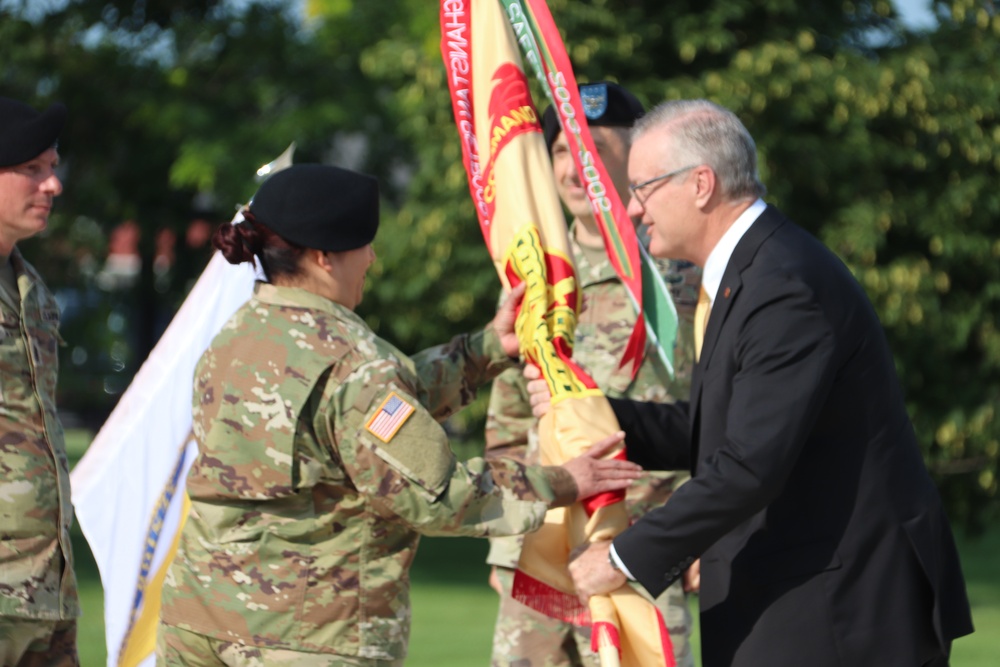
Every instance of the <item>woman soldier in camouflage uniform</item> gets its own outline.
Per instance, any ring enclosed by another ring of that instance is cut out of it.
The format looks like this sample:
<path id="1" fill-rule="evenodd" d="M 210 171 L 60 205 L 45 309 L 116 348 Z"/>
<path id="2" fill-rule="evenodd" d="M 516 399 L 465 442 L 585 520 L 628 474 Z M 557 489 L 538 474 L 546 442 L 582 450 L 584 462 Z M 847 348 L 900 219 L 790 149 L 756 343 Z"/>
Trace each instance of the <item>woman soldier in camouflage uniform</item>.
<path id="1" fill-rule="evenodd" d="M 587 454 L 559 468 L 527 467 L 510 460 L 457 462 L 439 423 L 472 398 L 474 388 L 510 366 L 517 347 L 511 304 L 481 333 L 462 336 L 410 359 L 375 335 L 353 311 L 361 300 L 366 270 L 375 258 L 370 245 L 378 226 L 378 191 L 375 179 L 334 167 L 302 164 L 277 173 L 263 184 L 240 220 L 222 225 L 213 241 L 231 264 L 259 259 L 269 282 L 256 284 L 254 295 L 228 322 L 201 359 L 195 373 L 194 432 L 200 451 L 186 482 L 191 505 L 177 554 L 164 585 L 157 665 L 401 666 L 409 633 L 408 571 L 421 534 L 486 536 L 527 532 L 541 524 L 545 510 L 606 490 L 625 487 L 638 473 L 633 465 L 597 458 L 621 439 L 608 437 Z"/>

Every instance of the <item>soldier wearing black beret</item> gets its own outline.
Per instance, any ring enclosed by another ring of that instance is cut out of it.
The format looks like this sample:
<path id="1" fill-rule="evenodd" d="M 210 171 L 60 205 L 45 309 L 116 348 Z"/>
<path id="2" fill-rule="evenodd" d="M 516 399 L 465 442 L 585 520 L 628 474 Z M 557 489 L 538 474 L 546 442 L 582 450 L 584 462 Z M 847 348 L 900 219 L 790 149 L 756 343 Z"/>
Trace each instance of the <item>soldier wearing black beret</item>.
<path id="1" fill-rule="evenodd" d="M 76 623 L 79 611 L 69 531 L 73 513 L 70 498 L 69 472 L 62 428 L 56 413 L 55 392 L 58 367 L 59 311 L 56 302 L 37 272 L 21 255 L 15 244 L 44 230 L 56 196 L 63 190 L 55 170 L 59 159 L 55 144 L 66 119 L 66 108 L 57 103 L 42 112 L 16 100 L 0 97 L 0 323 L 0 404 L 0 467 L 5 499 L 0 508 L 0 615 L 0 659 L 6 665 L 77 666 Z"/>
<path id="2" fill-rule="evenodd" d="M 379 225 L 379 193 L 377 180 L 370 176 L 330 165 L 298 164 L 277 172 L 264 182 L 248 204 L 242 207 L 233 221 L 223 224 L 215 233 L 213 242 L 230 263 L 259 263 L 267 280 L 272 283 L 312 281 L 313 276 L 318 279 L 311 289 L 352 310 L 360 303 L 365 272 L 375 257 L 371 244 Z M 352 269 L 332 282 L 322 275 L 313 275 L 316 269 L 334 273 L 350 263 Z M 328 257 L 328 253 L 339 253 L 339 258 Z"/>
<path id="3" fill-rule="evenodd" d="M 579 90 L 583 110 L 592 138 L 612 183 L 627 205 L 628 197 L 627 161 L 630 144 L 630 128 L 645 113 L 642 104 L 635 96 L 621 85 L 611 82 L 581 83 Z M 573 237 L 585 246 L 603 249 L 603 239 L 592 213 L 589 199 L 576 171 L 572 153 L 577 150 L 576 145 L 563 132 L 555 109 L 550 105 L 542 115 L 543 135 L 552 161 L 557 190 L 564 205 L 573 217 L 572 232 Z"/>
<path id="4" fill-rule="evenodd" d="M 648 354 L 635 378 L 617 368 L 636 315 L 624 286 L 611 266 L 586 188 L 576 169 L 572 154 L 580 149 L 562 130 L 555 108 L 549 106 L 542 115 L 542 133 L 551 157 L 556 190 L 572 219 L 569 232 L 571 249 L 583 296 L 573 356 L 606 394 L 659 402 L 686 398 L 685 376 L 691 371 L 681 348 L 677 349 L 677 385 L 670 384 L 667 372 L 661 368 L 655 354 Z M 491 664 L 495 667 L 538 667 L 553 664 L 581 667 L 595 667 L 600 661 L 590 647 L 590 628 L 547 617 L 516 601 L 512 595 L 513 572 L 521 552 L 518 538 L 493 539 L 487 562 L 492 565 L 491 584 L 501 594 Z M 627 168 L 631 127 L 645 113 L 641 102 L 623 86 L 612 82 L 598 82 L 579 85 L 582 107 L 594 144 L 615 189 L 627 204 L 629 194 Z M 522 376 L 517 371 L 506 371 L 493 382 L 486 426 L 487 457 L 522 455 L 529 463 L 535 459 L 535 423 Z M 666 621 L 678 667 L 691 667 L 693 661 L 688 641 L 691 621 L 679 583 L 657 600 L 657 606 Z M 632 518 L 665 501 L 686 475 L 652 473 L 628 489 L 627 506 Z M 700 280 L 696 267 L 665 263 L 660 267 L 669 286 L 692 294 L 684 304 L 675 292 L 682 336 L 692 317 Z"/>
<path id="5" fill-rule="evenodd" d="M 61 193 L 62 186 L 54 170 L 58 162 L 56 143 L 66 117 L 66 108 L 60 104 L 54 104 L 41 114 L 27 104 L 8 98 L 0 97 L 0 190 L 0 255 L 9 256 L 16 242 L 34 235 L 45 228 L 54 197 Z"/>
<path id="6" fill-rule="evenodd" d="M 233 221 L 222 224 L 213 241 L 231 264 L 260 260 L 266 276 L 208 346 L 194 373 L 193 432 L 199 452 L 186 480 L 190 510 L 164 585 L 157 643 L 157 665 L 280 664 L 371 667 L 402 666 L 409 632 L 409 570 L 420 534 L 492 535 L 522 532 L 538 527 L 548 506 L 565 505 L 600 488 L 623 488 L 639 470 L 597 459 L 617 438 L 557 468 L 457 461 L 439 422 L 475 397 L 475 388 L 513 364 L 518 351 L 513 298 L 486 329 L 409 357 L 378 337 L 354 310 L 361 299 L 366 272 L 375 256 L 370 244 L 378 227 L 378 188 L 374 178 L 332 166 L 296 164 L 271 176 Z"/>

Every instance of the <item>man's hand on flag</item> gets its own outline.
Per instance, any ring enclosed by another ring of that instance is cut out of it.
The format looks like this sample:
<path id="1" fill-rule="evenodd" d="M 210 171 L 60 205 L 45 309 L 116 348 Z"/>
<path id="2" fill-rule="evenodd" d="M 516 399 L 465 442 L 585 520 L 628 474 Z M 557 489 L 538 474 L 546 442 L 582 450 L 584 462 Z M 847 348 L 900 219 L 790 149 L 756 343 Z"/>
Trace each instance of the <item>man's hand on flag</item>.
<path id="1" fill-rule="evenodd" d="M 601 540 L 577 549 L 573 552 L 568 568 L 581 602 L 585 604 L 591 596 L 609 593 L 619 588 L 627 582 L 627 577 L 619 570 L 611 566 L 610 555 L 611 540 Z"/>
<path id="2" fill-rule="evenodd" d="M 621 430 L 593 444 L 586 452 L 564 463 L 561 467 L 572 476 L 577 488 L 577 502 L 598 494 L 625 489 L 643 473 L 641 467 L 634 463 L 619 459 L 607 459 L 601 458 L 622 443 L 625 435 Z"/>

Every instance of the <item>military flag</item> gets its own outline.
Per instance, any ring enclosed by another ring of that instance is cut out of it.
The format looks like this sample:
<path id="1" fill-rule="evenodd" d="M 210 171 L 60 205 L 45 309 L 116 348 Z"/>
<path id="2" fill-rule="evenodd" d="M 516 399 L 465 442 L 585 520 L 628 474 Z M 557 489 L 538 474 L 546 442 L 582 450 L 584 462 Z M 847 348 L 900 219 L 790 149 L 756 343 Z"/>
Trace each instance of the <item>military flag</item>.
<path id="1" fill-rule="evenodd" d="M 441 0 L 441 46 L 470 189 L 485 240 L 496 269 L 505 287 L 527 283 L 516 327 L 524 357 L 541 370 L 552 394 L 552 411 L 540 423 L 543 464 L 559 464 L 582 452 L 595 440 L 619 430 L 613 410 L 592 379 L 571 360 L 580 296 L 561 206 L 553 182 L 551 165 L 517 45 L 533 39 L 531 31 L 517 29 L 517 21 L 547 10 L 543 2 L 531 3 L 531 15 L 522 2 L 501 0 Z M 586 608 L 578 602 L 566 566 L 570 549 L 585 542 L 609 539 L 629 525 L 621 492 L 599 495 L 570 508 L 550 511 L 541 530 L 527 537 L 515 581 L 515 597 L 550 616 L 592 624 L 592 641 L 604 667 L 674 665 L 669 636 L 657 609 L 627 585 L 609 595 L 593 597 Z M 597 156 L 581 113 L 578 91 L 563 50 L 564 63 L 554 64 L 544 82 L 567 107 L 559 110 L 564 126 L 572 128 L 593 160 Z M 630 239 L 617 230 L 605 232 L 606 244 L 617 246 L 617 263 L 641 305 L 641 277 L 633 228 Z M 593 196 L 613 190 L 603 166 L 592 161 L 587 182 Z M 641 364 L 645 338 L 641 316 L 624 363 Z M 552 52 L 534 46 L 527 58 L 541 60 Z"/>
<path id="2" fill-rule="evenodd" d="M 155 637 L 159 616 L 162 584 L 177 548 L 190 503 L 185 490 L 187 473 L 198 452 L 191 430 L 194 369 L 201 356 L 227 319 L 252 295 L 255 280 L 264 278 L 262 271 L 245 264 L 232 265 L 216 252 L 168 327 L 70 476 L 76 516 L 98 565 L 103 585 L 108 667 L 151 667 L 155 662 Z M 292 164 L 296 144 L 292 142 L 282 154 L 256 171 L 257 183 Z M 233 221 L 242 220 L 242 205 Z"/>
<path id="3" fill-rule="evenodd" d="M 519 45 L 557 116 L 570 145 L 579 177 L 586 188 L 611 264 L 631 297 L 637 313 L 637 320 L 621 362 L 622 367 L 629 366 L 634 378 L 646 351 L 655 351 L 672 378 L 675 372 L 673 353 L 677 341 L 678 319 L 674 302 L 654 261 L 637 238 L 635 228 L 605 168 L 590 134 L 587 122 L 588 113 L 592 110 L 600 116 L 608 100 L 592 90 L 585 99 L 578 91 L 573 72 L 560 35 L 544 0 L 501 0 Z M 645 345 L 647 335 L 651 344 Z"/>
<path id="4" fill-rule="evenodd" d="M 104 610 L 108 667 L 151 666 L 155 661 L 155 639 L 160 607 L 160 588 L 171 561 L 187 511 L 184 487 L 187 471 L 198 450 L 191 436 L 194 365 L 230 315 L 251 296 L 255 273 L 248 265 L 232 266 L 217 252 L 71 475 L 72 495 L 78 520 L 100 570 L 104 593 Z"/>

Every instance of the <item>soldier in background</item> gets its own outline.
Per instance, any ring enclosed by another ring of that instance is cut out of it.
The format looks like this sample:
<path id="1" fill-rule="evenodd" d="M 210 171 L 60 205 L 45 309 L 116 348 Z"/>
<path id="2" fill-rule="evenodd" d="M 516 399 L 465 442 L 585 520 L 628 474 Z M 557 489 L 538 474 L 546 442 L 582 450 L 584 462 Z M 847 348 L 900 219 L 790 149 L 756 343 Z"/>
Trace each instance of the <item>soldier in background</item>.
<path id="1" fill-rule="evenodd" d="M 59 311 L 55 300 L 34 268 L 23 259 L 15 244 L 45 230 L 54 199 L 63 189 L 55 171 L 59 158 L 55 143 L 67 117 L 65 107 L 56 103 L 41 113 L 20 102 L 0 96 L 0 330 L 0 587 L 0 664 L 7 666 L 77 666 L 76 619 L 80 615 L 69 532 L 73 514 L 63 430 L 56 412 L 55 395 L 58 370 Z"/>
<path id="2" fill-rule="evenodd" d="M 648 350 L 635 380 L 619 365 L 636 319 L 635 310 L 608 257 L 587 194 L 577 174 L 570 146 L 551 106 L 542 118 L 543 133 L 551 156 L 557 192 L 573 219 L 569 230 L 570 246 L 584 297 L 576 331 L 573 360 L 589 373 L 606 396 L 657 402 L 687 400 L 693 357 L 691 330 L 700 282 L 700 271 L 688 262 L 658 261 L 659 268 L 671 290 L 679 315 L 679 335 L 675 353 L 676 377 L 672 381 L 653 350 Z M 492 663 L 494 667 L 537 667 L 598 665 L 598 658 L 590 649 L 590 629 L 545 616 L 513 599 L 511 589 L 522 540 L 512 537 L 493 539 L 487 562 L 492 565 L 491 584 L 501 596 L 494 638 Z M 627 90 L 613 82 L 580 85 L 583 106 L 597 150 L 623 202 L 628 202 L 627 160 L 630 144 L 629 129 L 644 112 L 641 103 Z M 486 458 L 513 457 L 528 463 L 538 460 L 537 422 L 532 412 L 524 379 L 516 368 L 502 373 L 493 383 L 486 428 Z M 678 667 L 692 667 L 693 661 L 688 641 L 691 619 L 680 582 L 655 600 L 668 627 Z M 673 490 L 690 476 L 686 473 L 649 472 L 631 486 L 627 493 L 628 512 L 633 520 L 667 501 Z"/>
<path id="3" fill-rule="evenodd" d="M 375 179 L 328 165 L 296 165 L 269 177 L 235 223 L 224 223 L 213 241 L 230 263 L 259 261 L 269 282 L 256 284 L 254 295 L 227 323 L 200 360 L 195 373 L 193 429 L 200 451 L 186 482 L 191 505 L 175 559 L 165 580 L 157 654 L 158 665 L 253 665 L 294 664 L 301 667 L 381 667 L 402 665 L 409 633 L 409 570 L 421 534 L 481 536 L 524 532 L 540 526 L 546 510 L 604 490 L 625 488 L 640 473 L 636 465 L 597 458 L 621 440 L 616 435 L 561 467 L 537 467 L 506 460 L 457 462 L 439 422 L 473 399 L 475 387 L 513 365 L 517 350 L 512 299 L 483 333 L 462 336 L 410 359 L 374 334 L 353 310 L 361 301 L 366 272 L 375 257 L 371 244 L 378 226 L 378 189 Z"/>

